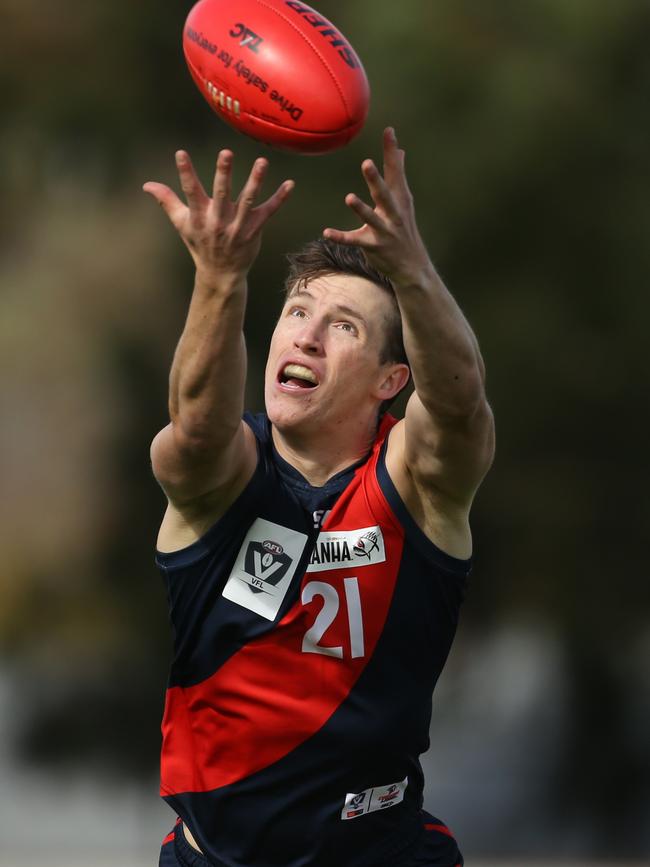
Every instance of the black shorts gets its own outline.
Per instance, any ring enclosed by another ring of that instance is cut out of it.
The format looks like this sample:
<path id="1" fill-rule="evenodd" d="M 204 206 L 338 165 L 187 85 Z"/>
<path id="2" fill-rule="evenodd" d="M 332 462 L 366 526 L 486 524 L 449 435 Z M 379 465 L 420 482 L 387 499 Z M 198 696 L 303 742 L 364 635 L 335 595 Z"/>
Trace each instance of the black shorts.
<path id="1" fill-rule="evenodd" d="M 407 864 L 394 866 L 397 867 L 463 867 L 464 861 L 452 832 L 438 819 L 422 810 L 422 816 L 425 833 L 421 844 L 417 851 L 410 856 Z M 158 867 L 212 867 L 211 863 L 188 843 L 184 835 L 179 819 L 174 828 L 163 841 Z"/>

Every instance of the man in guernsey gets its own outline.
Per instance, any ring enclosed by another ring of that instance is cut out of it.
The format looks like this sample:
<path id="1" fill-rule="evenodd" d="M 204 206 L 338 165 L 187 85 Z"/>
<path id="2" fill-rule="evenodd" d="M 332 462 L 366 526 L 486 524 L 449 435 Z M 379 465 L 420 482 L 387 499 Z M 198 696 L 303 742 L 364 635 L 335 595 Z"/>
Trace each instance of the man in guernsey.
<path id="1" fill-rule="evenodd" d="M 268 161 L 257 159 L 237 199 L 232 194 L 233 152 L 219 152 L 211 195 L 204 190 L 185 151 L 175 156 L 185 202 L 167 186 L 149 181 L 144 187 L 161 205 L 192 256 L 197 270 L 189 310 L 170 370 L 169 424 L 153 438 L 152 469 L 168 500 L 157 543 L 157 562 L 166 582 L 175 645 L 163 717 L 161 793 L 178 817 L 163 845 L 159 865 L 202 867 L 455 867 L 464 861 L 450 828 L 423 809 L 423 776 L 419 758 L 428 748 L 432 693 L 450 650 L 473 559 L 469 517 L 472 500 L 494 457 L 494 426 L 485 393 L 485 367 L 473 331 L 435 269 L 418 230 L 401 148 L 391 127 L 383 133 L 383 171 L 369 158 L 360 166 L 372 203 L 348 193 L 345 202 L 363 224 L 353 232 L 329 229 L 290 258 L 285 300 L 271 339 L 265 376 L 265 414 L 245 413 L 246 351 L 243 330 L 248 291 L 247 275 L 260 250 L 262 229 L 289 197 L 293 183 L 286 180 L 271 197 L 257 204 Z M 392 417 L 387 408 L 412 378 L 413 388 L 402 420 Z"/>

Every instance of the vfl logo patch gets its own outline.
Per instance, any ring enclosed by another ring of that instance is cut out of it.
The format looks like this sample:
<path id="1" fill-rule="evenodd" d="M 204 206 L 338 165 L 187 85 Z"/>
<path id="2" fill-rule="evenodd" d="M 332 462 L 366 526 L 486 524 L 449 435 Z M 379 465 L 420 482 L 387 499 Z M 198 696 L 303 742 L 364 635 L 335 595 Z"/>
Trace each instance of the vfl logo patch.
<path id="1" fill-rule="evenodd" d="M 291 558 L 286 555 L 282 546 L 272 540 L 266 540 L 261 543 L 253 541 L 248 544 L 245 554 L 245 570 L 247 576 L 252 576 L 249 583 L 252 591 L 256 593 L 266 592 L 273 594 L 280 580 L 286 573 L 291 564 Z"/>
<path id="2" fill-rule="evenodd" d="M 375 526 L 346 531 L 321 532 L 318 536 L 310 557 L 307 572 L 316 572 L 362 566 L 384 562 L 386 558 L 383 537 L 380 526 Z"/>
<path id="3" fill-rule="evenodd" d="M 341 815 L 341 820 L 349 820 L 368 813 L 383 810 L 403 802 L 405 792 L 408 786 L 408 776 L 403 781 L 388 785 L 365 790 L 359 793 L 347 793 L 344 806 Z"/>
<path id="4" fill-rule="evenodd" d="M 284 599 L 307 541 L 306 535 L 258 517 L 249 529 L 222 593 L 223 597 L 270 620 L 274 620 Z"/>

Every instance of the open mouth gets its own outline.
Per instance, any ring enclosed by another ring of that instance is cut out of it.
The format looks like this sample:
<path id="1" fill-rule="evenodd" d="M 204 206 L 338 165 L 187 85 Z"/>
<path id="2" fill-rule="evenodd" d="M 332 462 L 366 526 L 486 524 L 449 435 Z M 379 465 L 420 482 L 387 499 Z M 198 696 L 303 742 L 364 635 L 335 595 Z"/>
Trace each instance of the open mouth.
<path id="1" fill-rule="evenodd" d="M 286 365 L 280 373 L 279 378 L 279 382 L 286 387 L 298 389 L 313 389 L 319 384 L 316 374 L 308 368 L 302 365 L 292 363 Z"/>

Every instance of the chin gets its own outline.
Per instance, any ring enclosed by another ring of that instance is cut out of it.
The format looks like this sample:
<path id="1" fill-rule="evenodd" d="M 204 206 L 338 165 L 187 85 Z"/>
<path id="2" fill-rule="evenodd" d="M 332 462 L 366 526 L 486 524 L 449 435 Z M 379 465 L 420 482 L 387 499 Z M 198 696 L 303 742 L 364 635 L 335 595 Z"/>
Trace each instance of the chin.
<path id="1" fill-rule="evenodd" d="M 310 416 L 298 407 L 287 407 L 279 406 L 277 402 L 270 402 L 266 407 L 266 413 L 272 425 L 281 431 L 283 430 L 298 429 L 302 426 L 308 425 Z"/>
<path id="2" fill-rule="evenodd" d="M 325 422 L 323 407 L 306 400 L 298 400 L 271 392 L 266 394 L 265 403 L 266 413 L 272 425 L 279 431 L 303 431 L 307 433 L 315 426 L 320 430 Z"/>
<path id="3" fill-rule="evenodd" d="M 266 394 L 265 403 L 265 407 L 267 415 L 272 424 L 278 428 L 287 427 L 292 427 L 304 420 L 306 407 L 301 406 L 298 402 L 292 402 L 282 399 L 282 397 L 272 393 L 271 395 Z"/>

